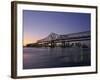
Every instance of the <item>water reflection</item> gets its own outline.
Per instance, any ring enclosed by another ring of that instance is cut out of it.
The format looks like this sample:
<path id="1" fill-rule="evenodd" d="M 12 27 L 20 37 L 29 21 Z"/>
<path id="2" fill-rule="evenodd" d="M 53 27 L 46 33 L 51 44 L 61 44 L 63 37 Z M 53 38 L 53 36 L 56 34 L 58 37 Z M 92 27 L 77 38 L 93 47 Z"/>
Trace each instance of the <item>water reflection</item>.
<path id="1" fill-rule="evenodd" d="M 24 48 L 23 51 L 23 69 L 27 69 L 42 68 L 47 68 L 62 67 L 67 67 L 82 66 L 89 66 L 91 62 L 90 59 L 91 61 L 90 56 L 91 56 L 90 53 L 90 49 L 88 48 Z"/>

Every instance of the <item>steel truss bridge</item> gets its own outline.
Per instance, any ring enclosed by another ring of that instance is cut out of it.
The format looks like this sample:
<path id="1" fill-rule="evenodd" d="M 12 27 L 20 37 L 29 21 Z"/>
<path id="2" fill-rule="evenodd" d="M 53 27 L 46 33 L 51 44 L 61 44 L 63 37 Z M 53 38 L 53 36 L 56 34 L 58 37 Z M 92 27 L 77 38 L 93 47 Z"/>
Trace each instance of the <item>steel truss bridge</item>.
<path id="1" fill-rule="evenodd" d="M 82 45 L 87 45 L 89 47 L 88 43 L 90 43 L 91 36 L 90 31 L 83 31 L 85 32 L 81 32 L 68 34 L 61 35 L 54 33 L 49 34 L 48 36 L 42 39 L 37 41 L 37 45 L 38 44 L 42 47 L 55 47 L 59 46 L 64 47 L 76 46 L 80 47 Z M 84 43 L 85 42 L 87 43 Z"/>

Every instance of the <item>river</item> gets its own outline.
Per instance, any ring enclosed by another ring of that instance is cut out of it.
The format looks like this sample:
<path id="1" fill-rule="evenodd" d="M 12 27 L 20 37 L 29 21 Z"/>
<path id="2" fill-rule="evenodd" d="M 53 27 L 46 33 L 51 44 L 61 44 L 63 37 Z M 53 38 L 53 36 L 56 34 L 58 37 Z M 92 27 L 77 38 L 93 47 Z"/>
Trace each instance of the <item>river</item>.
<path id="1" fill-rule="evenodd" d="M 55 48 L 23 48 L 23 69 L 29 69 L 44 68 L 49 68 L 64 67 L 70 67 L 85 66 L 90 66 L 91 64 L 91 58 L 90 49 L 88 48 L 74 48 L 76 47 L 72 48 L 62 48 L 59 47 Z"/>

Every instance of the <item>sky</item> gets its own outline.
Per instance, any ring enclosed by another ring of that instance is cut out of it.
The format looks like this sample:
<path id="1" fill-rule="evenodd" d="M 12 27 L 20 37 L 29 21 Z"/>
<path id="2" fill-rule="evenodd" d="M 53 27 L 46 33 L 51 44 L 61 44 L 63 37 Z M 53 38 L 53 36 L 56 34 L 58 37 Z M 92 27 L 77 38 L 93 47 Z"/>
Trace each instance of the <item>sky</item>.
<path id="1" fill-rule="evenodd" d="M 88 13 L 79 13 L 63 12 L 57 12 L 45 11 L 41 11 L 27 10 L 23 10 L 23 29 L 24 27 L 23 33 L 23 37 L 24 45 L 31 43 L 35 43 L 38 40 L 42 39 L 50 34 L 51 32 L 59 34 L 66 34 L 79 32 L 86 31 L 90 30 L 91 22 L 90 23 L 91 19 L 91 15 Z"/>

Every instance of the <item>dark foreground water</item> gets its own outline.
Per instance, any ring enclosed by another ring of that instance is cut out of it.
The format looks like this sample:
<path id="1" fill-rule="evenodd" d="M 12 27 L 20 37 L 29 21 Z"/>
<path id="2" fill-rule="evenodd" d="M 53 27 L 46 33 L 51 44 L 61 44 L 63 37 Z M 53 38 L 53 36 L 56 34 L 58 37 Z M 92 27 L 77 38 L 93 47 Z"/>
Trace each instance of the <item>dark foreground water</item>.
<path id="1" fill-rule="evenodd" d="M 90 55 L 91 57 L 90 53 L 90 49 L 86 48 L 24 48 L 23 51 L 23 55 L 24 53 L 23 58 L 23 69 L 27 69 L 42 68 L 48 68 L 63 67 L 68 67 L 83 66 L 88 66 L 92 65 L 90 64 L 91 62 Z"/>

